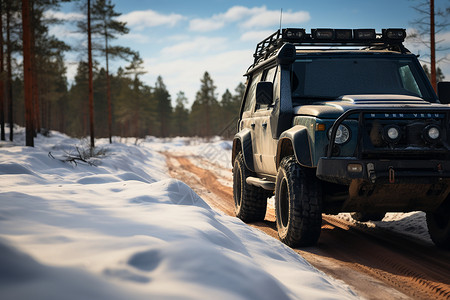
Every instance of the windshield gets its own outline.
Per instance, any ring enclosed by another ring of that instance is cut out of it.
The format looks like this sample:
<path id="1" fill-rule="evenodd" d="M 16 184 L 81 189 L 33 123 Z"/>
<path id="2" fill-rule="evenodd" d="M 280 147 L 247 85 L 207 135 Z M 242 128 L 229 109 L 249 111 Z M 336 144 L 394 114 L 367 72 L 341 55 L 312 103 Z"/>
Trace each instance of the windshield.
<path id="1" fill-rule="evenodd" d="M 375 57 L 371 56 L 349 57 L 340 56 L 330 57 L 315 57 L 308 59 L 297 59 L 293 66 L 293 77 L 292 94 L 294 102 L 300 102 L 304 99 L 335 99 L 344 95 L 369 94 L 395 94 L 415 96 L 434 102 L 434 98 L 430 93 L 426 85 L 417 69 L 417 64 L 411 58 L 405 57 L 399 59 L 396 57 Z"/>

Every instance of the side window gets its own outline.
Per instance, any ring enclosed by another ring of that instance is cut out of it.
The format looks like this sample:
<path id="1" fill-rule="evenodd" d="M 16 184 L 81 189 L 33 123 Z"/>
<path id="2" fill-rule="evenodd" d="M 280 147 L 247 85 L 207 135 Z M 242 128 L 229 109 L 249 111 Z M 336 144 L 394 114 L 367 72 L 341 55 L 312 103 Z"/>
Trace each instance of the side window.
<path id="1" fill-rule="evenodd" d="M 248 91 L 246 101 L 245 100 L 244 112 L 250 111 L 255 105 L 256 99 L 255 95 L 256 93 L 256 87 L 257 83 L 261 80 L 262 74 L 262 72 L 258 72 L 260 73 L 254 74 L 252 76 L 250 86 Z"/>
<path id="2" fill-rule="evenodd" d="M 277 68 L 275 65 L 273 68 L 267 69 L 263 72 L 263 80 L 261 81 L 265 81 L 274 83 L 274 91 L 276 90 L 275 87 L 275 80 Z M 261 105 L 256 108 L 258 109 L 266 109 L 270 106 L 268 105 Z"/>
<path id="3" fill-rule="evenodd" d="M 404 88 L 410 92 L 420 97 L 422 97 L 422 95 L 415 79 L 413 74 L 412 73 L 410 68 L 409 65 L 405 65 L 401 67 L 400 66 L 399 71 L 402 83 Z"/>

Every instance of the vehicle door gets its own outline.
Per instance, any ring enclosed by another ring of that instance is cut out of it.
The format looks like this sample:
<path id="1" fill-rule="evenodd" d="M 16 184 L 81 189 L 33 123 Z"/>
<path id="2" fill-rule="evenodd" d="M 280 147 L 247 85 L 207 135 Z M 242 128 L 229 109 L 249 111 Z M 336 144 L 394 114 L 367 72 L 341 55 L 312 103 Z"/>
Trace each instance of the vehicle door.
<path id="1" fill-rule="evenodd" d="M 239 126 L 240 130 L 246 129 L 250 130 L 252 149 L 252 156 L 253 161 L 257 150 L 257 138 L 255 132 L 256 124 L 255 126 L 254 115 L 256 103 L 256 87 L 257 83 L 261 80 L 263 74 L 262 70 L 254 73 L 249 76 L 247 85 L 247 89 L 241 120 Z M 252 165 L 255 166 L 255 160 Z M 258 172 L 258 169 L 253 170 Z"/>
<path id="2" fill-rule="evenodd" d="M 275 159 L 277 143 L 272 136 L 272 130 L 270 124 L 270 119 L 273 108 L 273 103 L 271 104 L 255 104 L 255 110 L 253 115 L 255 138 L 254 164 L 256 171 L 267 174 L 276 174 L 276 166 Z M 277 66 L 273 66 L 263 71 L 261 82 L 262 81 L 272 82 L 274 87 L 273 91 L 277 90 Z M 275 91 L 273 94 L 274 101 L 275 99 Z"/>

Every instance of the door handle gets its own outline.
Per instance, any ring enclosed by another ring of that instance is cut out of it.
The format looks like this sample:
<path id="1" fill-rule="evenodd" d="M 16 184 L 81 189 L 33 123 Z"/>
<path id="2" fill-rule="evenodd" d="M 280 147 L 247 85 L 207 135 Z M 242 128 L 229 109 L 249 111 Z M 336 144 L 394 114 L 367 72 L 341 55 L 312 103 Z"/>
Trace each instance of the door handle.
<path id="1" fill-rule="evenodd" d="M 262 127 L 265 128 L 267 127 L 267 123 L 262 123 Z"/>
<path id="2" fill-rule="evenodd" d="M 255 123 L 252 123 L 251 126 L 253 130 L 255 127 Z"/>

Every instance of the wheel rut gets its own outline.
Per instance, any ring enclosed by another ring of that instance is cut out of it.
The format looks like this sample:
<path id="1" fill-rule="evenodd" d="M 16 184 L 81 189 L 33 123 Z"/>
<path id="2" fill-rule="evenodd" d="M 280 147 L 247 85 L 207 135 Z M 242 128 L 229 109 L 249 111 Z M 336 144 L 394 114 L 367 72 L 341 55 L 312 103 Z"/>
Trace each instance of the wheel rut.
<path id="1" fill-rule="evenodd" d="M 354 224 L 333 216 L 323 215 L 322 233 L 317 246 L 299 249 L 294 249 L 314 266 L 325 273 L 350 285 L 361 296 L 367 299 L 450 299 L 450 253 L 441 250 L 431 245 L 385 230 L 368 228 L 362 224 Z M 170 175 L 185 182 L 214 208 L 234 217 L 234 207 L 232 187 L 221 183 L 225 181 L 231 182 L 231 178 L 223 178 L 212 170 L 218 166 L 212 166 L 211 170 L 203 168 L 191 161 L 192 158 L 165 153 Z M 274 211 L 269 205 L 264 222 L 248 224 L 277 239 Z M 202 165 L 211 165 L 206 161 L 202 161 Z M 198 162 L 202 158 L 195 158 Z"/>

